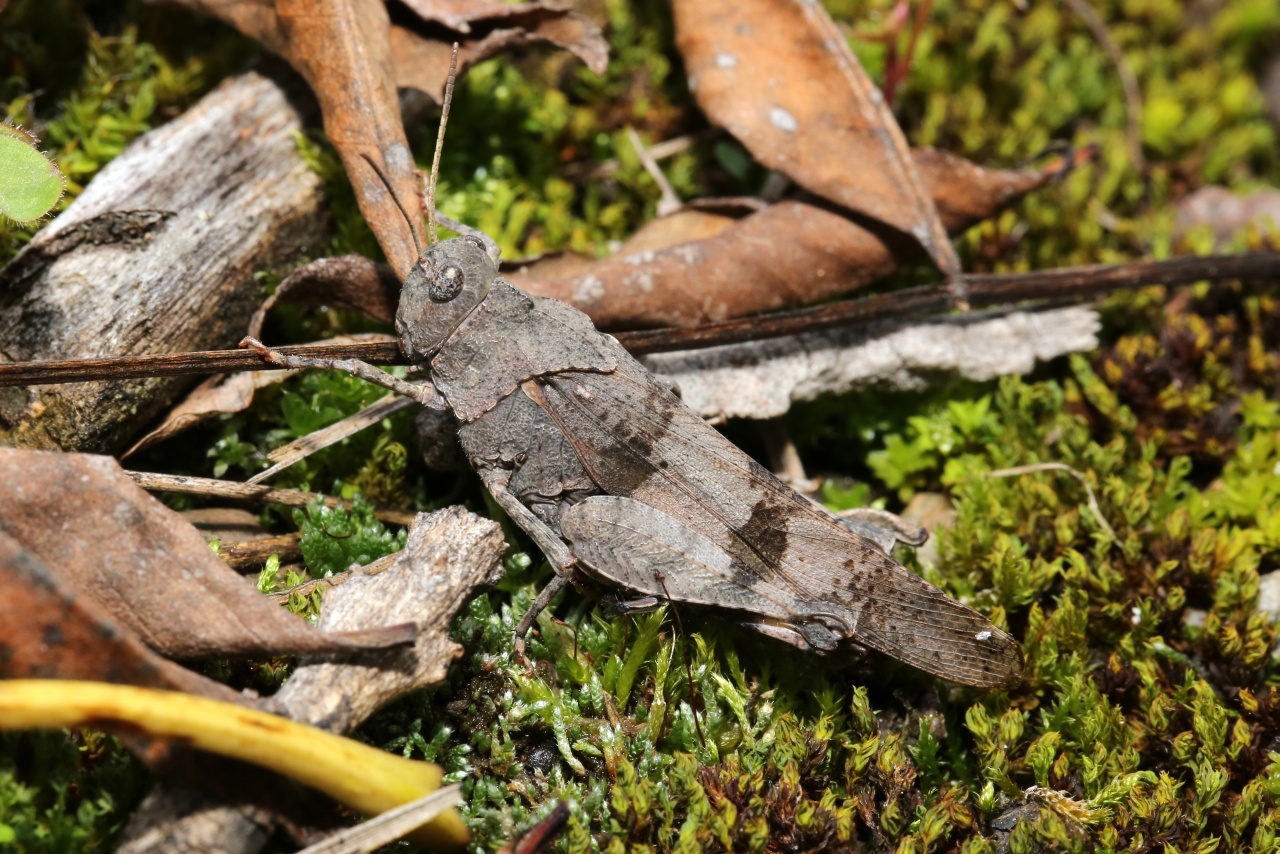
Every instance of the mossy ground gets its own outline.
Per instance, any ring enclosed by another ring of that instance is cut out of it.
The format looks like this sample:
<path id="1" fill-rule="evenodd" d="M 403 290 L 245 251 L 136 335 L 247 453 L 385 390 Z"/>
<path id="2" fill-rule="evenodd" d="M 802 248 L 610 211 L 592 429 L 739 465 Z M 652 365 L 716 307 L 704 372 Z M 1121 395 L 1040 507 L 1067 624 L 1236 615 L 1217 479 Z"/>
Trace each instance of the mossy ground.
<path id="1" fill-rule="evenodd" d="M 510 630 L 549 571 L 510 525 L 509 576 L 498 590 L 475 600 L 453 628 L 469 652 L 440 690 L 408 699 L 373 720 L 362 735 L 393 750 L 441 761 L 464 786 L 477 849 L 489 850 L 564 797 L 574 809 L 562 850 L 993 850 L 1280 851 L 1280 706 L 1272 619 L 1256 610 L 1261 575 L 1280 568 L 1280 306 L 1275 295 L 1227 285 L 1118 295 L 1105 303 L 1103 348 L 1042 367 L 1034 376 L 981 385 L 950 383 L 919 394 L 855 394 L 799 407 L 786 419 L 809 467 L 866 484 L 826 491 L 832 503 L 873 501 L 897 510 L 918 491 L 945 492 L 958 514 L 925 576 L 1012 630 L 1027 652 L 1027 682 L 1015 692 L 984 695 L 938 682 L 883 659 L 829 661 L 783 648 L 708 616 L 683 612 L 684 638 L 667 612 L 624 618 L 572 593 L 542 618 L 530 651 L 542 664 L 530 674 L 511 661 Z M 1058 141 L 1100 145 L 1100 159 L 957 241 L 969 270 L 1006 270 L 1206 251 L 1206 234 L 1173 238 L 1171 204 L 1202 184 L 1280 185 L 1280 150 L 1255 78 L 1280 36 L 1280 10 L 1269 0 L 1186 5 L 1172 0 L 1103 0 L 1093 4 L 1126 54 L 1146 99 L 1141 128 L 1146 168 L 1130 162 L 1125 101 L 1115 66 L 1065 4 L 936 1 L 896 105 L 908 136 L 996 166 L 1018 164 Z M 443 207 L 494 235 L 509 255 L 560 247 L 601 253 L 653 214 L 658 194 L 624 138 L 627 123 L 653 141 L 705 128 L 685 89 L 664 5 L 606 0 L 614 63 L 604 80 L 546 55 L 481 65 L 461 84 L 442 173 Z M 248 49 L 234 36 L 188 43 L 155 33 L 153 14 L 130 6 L 89 18 L 77 3 L 18 0 L 1 17 L 0 67 L 8 113 L 39 132 L 76 189 L 129 140 L 188 104 Z M 0 755 L 0 830 L 29 851 L 104 847 L 140 791 L 140 775 L 108 740 L 6 735 Z M 262 468 L 265 451 L 367 404 L 378 394 L 345 377 L 308 375 L 262 397 L 255 408 L 197 433 L 207 454 L 158 449 L 138 466 L 239 478 Z M 461 502 L 493 514 L 474 477 L 430 475 L 416 461 L 407 418 L 392 419 L 286 472 L 279 481 L 418 508 Z M 705 136 L 664 166 L 681 195 L 756 192 L 765 174 L 727 137 Z M 353 523 L 369 553 L 395 547 L 395 536 L 359 512 L 352 520 L 271 511 L 268 523 L 310 534 L 312 571 L 340 570 L 349 555 L 324 541 L 324 531 Z M 330 182 L 336 251 L 376 252 L 323 139 L 299 143 Z M 346 316 L 281 314 L 275 333 L 301 340 L 358 325 Z M 842 0 L 829 7 L 858 34 L 882 29 L 889 0 Z M 215 670 L 264 687 L 281 675 L 279 662 Z M 1061 470 L 992 478 L 986 472 L 1044 461 L 1070 465 L 1090 486 Z M 856 40 L 854 47 L 877 79 L 888 56 L 884 43 Z M 610 176 L 584 180 L 596 160 L 618 160 Z M 1237 237 L 1236 250 L 1275 241 L 1257 231 Z M 16 229 L 0 245 L 6 259 L 24 239 Z M 430 128 L 414 134 L 425 160 Z M 264 573 L 263 588 L 289 581 Z"/>

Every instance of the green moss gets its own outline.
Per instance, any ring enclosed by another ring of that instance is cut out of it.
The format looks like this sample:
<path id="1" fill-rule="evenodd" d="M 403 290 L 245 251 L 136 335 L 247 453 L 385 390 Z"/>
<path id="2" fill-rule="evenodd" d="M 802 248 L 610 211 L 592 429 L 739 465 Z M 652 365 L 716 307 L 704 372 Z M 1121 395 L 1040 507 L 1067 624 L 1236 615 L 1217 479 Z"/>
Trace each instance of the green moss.
<path id="1" fill-rule="evenodd" d="M 128 17 L 115 36 L 96 32 L 80 0 L 14 0 L 0 15 L 0 119 L 31 129 L 66 179 L 66 193 L 55 210 L 66 209 L 92 177 L 139 135 L 182 111 L 213 81 L 247 56 L 251 50 L 242 39 L 224 38 L 209 49 L 206 36 L 194 38 L 190 20 L 164 16 L 163 45 L 138 37 L 138 18 L 158 19 L 163 13 L 143 16 L 138 8 L 104 11 L 102 18 Z M 0 223 L 0 264 L 6 263 L 43 223 L 24 225 Z"/>
<path id="2" fill-rule="evenodd" d="M 300 547 L 312 576 L 316 578 L 326 577 L 346 570 L 353 564 L 366 565 L 403 547 L 406 532 L 392 533 L 375 517 L 373 508 L 357 493 L 349 510 L 341 507 L 329 507 L 317 502 L 310 504 L 303 510 L 294 510 L 293 517 L 301 533 Z"/>
<path id="3" fill-rule="evenodd" d="M 147 781 L 145 772 L 116 739 L 94 733 L 31 732 L 27 733 L 0 733 L 0 849 L 53 854 L 70 851 L 107 851 L 142 795 Z"/>

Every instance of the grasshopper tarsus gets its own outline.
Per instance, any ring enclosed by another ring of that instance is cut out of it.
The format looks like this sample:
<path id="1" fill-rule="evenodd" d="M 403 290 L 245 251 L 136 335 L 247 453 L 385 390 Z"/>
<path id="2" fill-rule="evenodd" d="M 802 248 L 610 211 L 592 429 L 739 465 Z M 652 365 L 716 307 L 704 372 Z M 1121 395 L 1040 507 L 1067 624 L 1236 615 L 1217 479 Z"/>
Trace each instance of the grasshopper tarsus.
<path id="1" fill-rule="evenodd" d="M 556 574 L 542 589 L 529 608 L 518 623 L 514 633 L 514 653 L 516 661 L 521 664 L 528 665 L 529 661 L 525 651 L 526 637 L 539 613 L 546 609 L 551 601 L 570 581 L 570 574 Z"/>

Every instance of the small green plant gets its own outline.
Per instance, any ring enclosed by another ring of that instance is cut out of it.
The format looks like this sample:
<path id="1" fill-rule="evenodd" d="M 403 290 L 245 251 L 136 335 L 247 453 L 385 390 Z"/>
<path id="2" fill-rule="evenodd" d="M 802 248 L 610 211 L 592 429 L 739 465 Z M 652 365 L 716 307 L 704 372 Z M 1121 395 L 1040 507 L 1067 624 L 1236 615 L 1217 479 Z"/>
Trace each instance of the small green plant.
<path id="1" fill-rule="evenodd" d="M 0 215 L 14 222 L 21 223 L 37 220 L 50 212 L 61 198 L 65 188 L 65 180 L 54 163 L 38 149 L 39 142 L 35 137 L 19 127 L 0 122 Z"/>
<path id="2" fill-rule="evenodd" d="M 301 533 L 300 547 L 312 577 L 323 578 L 347 570 L 354 564 L 365 565 L 402 548 L 406 537 L 405 529 L 393 534 L 375 517 L 373 508 L 358 492 L 354 497 L 351 508 L 329 507 L 317 501 L 293 512 L 293 518 Z"/>

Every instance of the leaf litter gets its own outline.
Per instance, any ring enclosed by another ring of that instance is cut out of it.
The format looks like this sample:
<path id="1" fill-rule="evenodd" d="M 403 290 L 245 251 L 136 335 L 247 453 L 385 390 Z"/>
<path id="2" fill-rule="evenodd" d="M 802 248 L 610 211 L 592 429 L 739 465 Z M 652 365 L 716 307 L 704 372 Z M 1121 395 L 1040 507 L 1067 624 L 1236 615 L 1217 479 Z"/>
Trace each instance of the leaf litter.
<path id="1" fill-rule="evenodd" d="M 87 596 L 161 655 L 177 659 L 280 653 L 350 653 L 404 644 L 413 638 L 412 626 L 387 626 L 356 633 L 325 634 L 271 604 L 214 554 L 196 529 L 136 485 L 111 457 L 0 449 L 0 480 L 10 485 L 0 493 L 0 530 L 37 558 L 66 585 Z"/>

